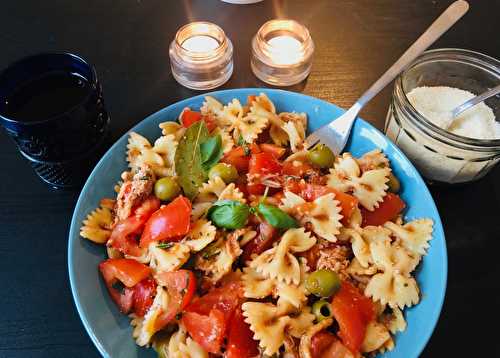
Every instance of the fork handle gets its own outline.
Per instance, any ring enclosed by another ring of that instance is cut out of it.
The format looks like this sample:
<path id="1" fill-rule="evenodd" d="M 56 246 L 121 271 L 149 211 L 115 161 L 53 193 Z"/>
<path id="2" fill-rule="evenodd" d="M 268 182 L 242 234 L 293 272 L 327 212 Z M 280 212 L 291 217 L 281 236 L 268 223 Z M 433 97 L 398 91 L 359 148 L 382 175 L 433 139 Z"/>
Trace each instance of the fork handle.
<path id="1" fill-rule="evenodd" d="M 431 45 L 463 16 L 468 11 L 469 7 L 468 3 L 462 0 L 458 0 L 451 4 L 432 24 L 379 79 L 359 98 L 353 107 L 357 107 L 358 111 L 402 72 L 408 65 Z"/>

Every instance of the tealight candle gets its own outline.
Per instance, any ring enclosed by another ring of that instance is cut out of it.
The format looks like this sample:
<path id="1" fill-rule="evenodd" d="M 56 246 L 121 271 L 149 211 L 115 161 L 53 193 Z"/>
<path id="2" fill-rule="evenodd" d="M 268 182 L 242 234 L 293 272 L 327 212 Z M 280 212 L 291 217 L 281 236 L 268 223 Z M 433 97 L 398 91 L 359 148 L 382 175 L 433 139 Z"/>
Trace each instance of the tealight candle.
<path id="1" fill-rule="evenodd" d="M 231 42 L 220 27 L 212 23 L 206 22 L 194 22 L 183 26 L 178 31 L 170 46 L 169 52 L 172 72 L 175 79 L 182 85 L 189 88 L 197 90 L 205 90 L 215 88 L 223 84 L 231 77 L 233 69 L 233 47 Z"/>
<path id="2" fill-rule="evenodd" d="M 182 48 L 189 51 L 196 52 L 208 52 L 216 49 L 219 45 L 218 41 L 213 38 L 209 36 L 201 35 L 197 35 L 199 36 L 194 36 L 187 39 L 182 43 Z"/>
<path id="3" fill-rule="evenodd" d="M 252 40 L 252 55 L 251 64 L 254 74 L 263 81 L 270 84 L 280 86 L 289 86 L 300 82 L 306 78 L 310 71 L 312 63 L 312 57 L 314 50 L 314 44 L 307 29 L 304 26 L 293 20 L 271 20 L 262 26 Z"/>

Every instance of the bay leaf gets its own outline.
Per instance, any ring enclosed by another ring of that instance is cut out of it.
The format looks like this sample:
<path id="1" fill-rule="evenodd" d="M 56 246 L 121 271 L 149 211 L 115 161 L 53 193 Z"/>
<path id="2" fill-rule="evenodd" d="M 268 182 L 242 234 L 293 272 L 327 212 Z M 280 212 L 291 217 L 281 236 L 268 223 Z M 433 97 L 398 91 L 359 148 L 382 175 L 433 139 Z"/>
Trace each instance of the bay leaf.
<path id="1" fill-rule="evenodd" d="M 184 192 L 187 197 L 192 200 L 198 193 L 199 188 L 208 178 L 205 170 L 203 169 L 200 150 L 200 144 L 206 141 L 209 137 L 208 129 L 203 121 L 199 121 L 192 124 L 186 131 L 184 135 L 180 140 L 175 155 L 175 166 L 178 177 L 178 181 Z"/>

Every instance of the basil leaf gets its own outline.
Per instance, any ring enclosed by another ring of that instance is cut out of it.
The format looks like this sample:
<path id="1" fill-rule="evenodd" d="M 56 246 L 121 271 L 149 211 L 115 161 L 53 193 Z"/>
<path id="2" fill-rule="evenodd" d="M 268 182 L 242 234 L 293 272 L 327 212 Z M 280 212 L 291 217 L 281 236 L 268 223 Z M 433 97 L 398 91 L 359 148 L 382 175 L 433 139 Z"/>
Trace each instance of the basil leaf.
<path id="1" fill-rule="evenodd" d="M 229 229 L 237 229 L 241 228 L 246 225 L 250 212 L 249 206 L 238 201 L 230 200 L 225 200 L 220 202 L 216 202 L 209 210 L 207 215 L 212 222 L 218 227 Z"/>
<path id="2" fill-rule="evenodd" d="M 202 163 L 203 168 L 207 171 L 219 161 L 223 154 L 222 139 L 219 134 L 210 138 L 206 141 L 201 144 L 200 148 Z"/>
<path id="3" fill-rule="evenodd" d="M 178 181 L 184 192 L 184 193 L 188 198 L 193 199 L 198 193 L 198 189 L 202 183 L 206 181 L 208 177 L 206 171 L 203 169 L 200 150 L 200 144 L 206 141 L 209 137 L 208 130 L 203 120 L 192 124 L 186 131 L 184 135 L 179 142 L 175 155 L 175 166 L 178 177 Z"/>
<path id="4" fill-rule="evenodd" d="M 280 228 L 285 229 L 298 227 L 298 224 L 295 219 L 277 207 L 268 204 L 260 203 L 257 207 L 258 213 L 262 215 L 267 222 L 272 226 L 276 228 Z"/>

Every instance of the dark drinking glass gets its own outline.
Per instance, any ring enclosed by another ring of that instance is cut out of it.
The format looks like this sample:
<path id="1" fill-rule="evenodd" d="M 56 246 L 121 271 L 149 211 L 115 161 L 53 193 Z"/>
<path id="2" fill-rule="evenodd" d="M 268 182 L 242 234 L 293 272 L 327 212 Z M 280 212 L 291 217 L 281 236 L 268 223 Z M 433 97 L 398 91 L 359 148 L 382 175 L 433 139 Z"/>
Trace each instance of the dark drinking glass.
<path id="1" fill-rule="evenodd" d="M 31 56 L 16 62 L 0 73 L 0 122 L 17 145 L 20 151 L 29 161 L 40 178 L 55 188 L 67 188 L 79 186 L 86 178 L 96 159 L 101 155 L 107 135 L 109 118 L 104 106 L 101 87 L 96 75 L 95 69 L 79 56 L 67 53 L 53 53 Z"/>

